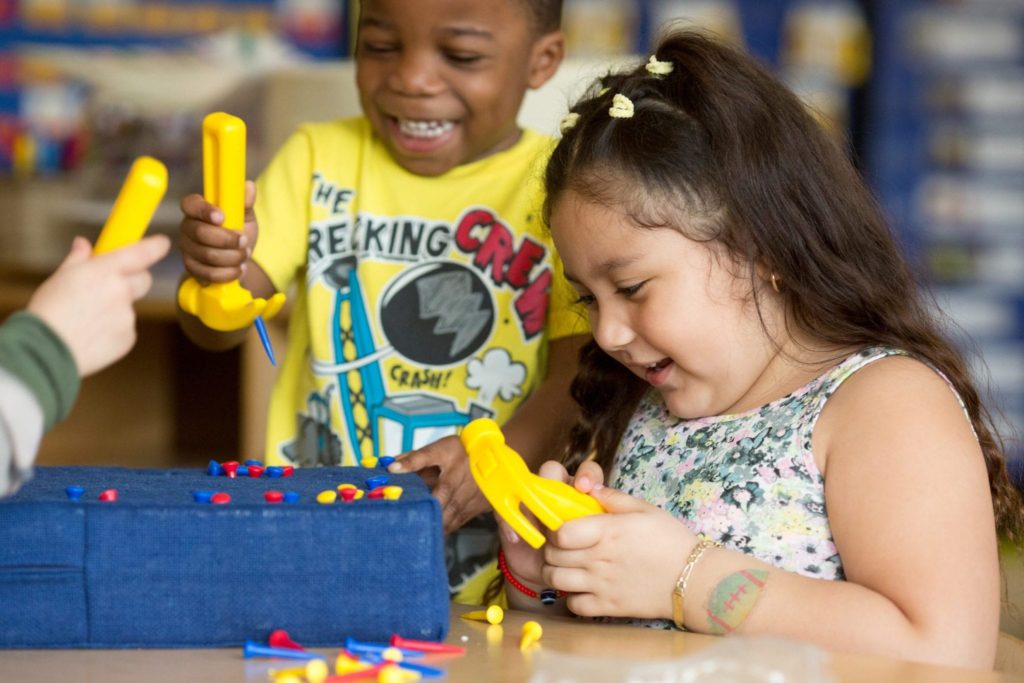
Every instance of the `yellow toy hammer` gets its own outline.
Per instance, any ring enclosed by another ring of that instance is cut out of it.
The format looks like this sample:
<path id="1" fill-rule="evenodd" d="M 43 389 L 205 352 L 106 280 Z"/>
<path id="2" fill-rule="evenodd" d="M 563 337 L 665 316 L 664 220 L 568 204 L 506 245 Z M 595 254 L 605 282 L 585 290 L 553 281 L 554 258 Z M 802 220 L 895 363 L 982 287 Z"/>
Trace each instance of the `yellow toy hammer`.
<path id="1" fill-rule="evenodd" d="M 243 231 L 245 207 L 245 165 L 246 129 L 244 121 L 226 113 L 218 112 L 207 115 L 203 122 L 203 149 L 204 195 L 206 200 L 220 208 L 224 215 L 224 227 L 239 231 Z M 279 311 L 285 300 L 284 294 L 277 293 L 269 299 L 256 298 L 236 280 L 225 283 L 213 283 L 202 286 L 192 277 L 183 282 L 178 291 L 178 303 L 183 310 L 198 317 L 207 327 L 220 331 L 238 330 L 256 324 L 265 349 L 273 363 L 273 356 L 261 317 L 270 318 Z"/>
<path id="2" fill-rule="evenodd" d="M 132 165 L 112 208 L 107 220 L 94 246 L 93 254 L 97 255 L 118 249 L 138 241 L 145 232 L 167 188 L 167 172 L 163 163 L 149 156 L 143 156 L 136 159 Z"/>
<path id="3" fill-rule="evenodd" d="M 580 492 L 564 482 L 544 478 L 530 472 L 520 455 L 506 445 L 504 437 L 497 423 L 487 418 L 479 418 L 465 425 L 459 437 L 469 457 L 471 473 L 479 487 L 496 512 L 525 540 L 534 548 L 540 548 L 546 541 L 545 536 L 531 524 L 520 509 L 520 503 L 534 514 L 543 525 L 555 531 L 566 521 L 587 515 L 604 513 L 604 508 L 591 496 Z"/>

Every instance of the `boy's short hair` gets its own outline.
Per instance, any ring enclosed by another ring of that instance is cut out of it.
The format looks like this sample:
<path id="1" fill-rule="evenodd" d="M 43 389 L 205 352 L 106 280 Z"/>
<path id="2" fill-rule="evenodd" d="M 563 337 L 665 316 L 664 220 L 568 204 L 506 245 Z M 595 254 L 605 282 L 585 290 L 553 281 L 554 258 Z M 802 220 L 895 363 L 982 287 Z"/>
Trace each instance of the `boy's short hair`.
<path id="1" fill-rule="evenodd" d="M 535 28 L 538 34 L 544 34 L 559 30 L 561 26 L 561 21 L 563 0 L 515 0 L 526 8 L 530 15 Z"/>

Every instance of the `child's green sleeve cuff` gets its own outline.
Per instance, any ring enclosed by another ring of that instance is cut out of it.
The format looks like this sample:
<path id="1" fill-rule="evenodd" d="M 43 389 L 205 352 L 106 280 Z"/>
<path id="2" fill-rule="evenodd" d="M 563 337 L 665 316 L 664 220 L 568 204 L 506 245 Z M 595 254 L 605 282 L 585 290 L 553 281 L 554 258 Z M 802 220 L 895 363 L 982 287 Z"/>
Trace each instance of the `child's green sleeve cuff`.
<path id="1" fill-rule="evenodd" d="M 80 387 L 80 379 L 76 363 L 67 345 L 46 323 L 30 312 L 20 311 L 11 315 L 0 327 L 0 366 L 25 384 L 36 397 L 43 411 L 45 430 L 49 430 L 70 412 Z"/>

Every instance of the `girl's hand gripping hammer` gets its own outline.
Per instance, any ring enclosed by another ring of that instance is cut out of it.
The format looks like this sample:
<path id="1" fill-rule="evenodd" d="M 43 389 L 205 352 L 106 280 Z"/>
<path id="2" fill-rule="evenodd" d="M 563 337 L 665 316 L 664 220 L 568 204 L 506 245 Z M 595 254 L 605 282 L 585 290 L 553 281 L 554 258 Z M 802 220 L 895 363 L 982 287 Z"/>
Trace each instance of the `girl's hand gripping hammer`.
<path id="1" fill-rule="evenodd" d="M 524 507 L 534 514 L 541 523 L 552 530 L 556 530 L 566 521 L 583 516 L 606 512 L 596 499 L 563 482 L 544 478 L 530 472 L 520 455 L 507 445 L 498 424 L 489 418 L 478 418 L 465 426 L 459 437 L 468 455 L 471 473 L 479 487 L 496 512 L 533 548 L 540 548 L 547 539 L 526 517 L 520 506 Z"/>

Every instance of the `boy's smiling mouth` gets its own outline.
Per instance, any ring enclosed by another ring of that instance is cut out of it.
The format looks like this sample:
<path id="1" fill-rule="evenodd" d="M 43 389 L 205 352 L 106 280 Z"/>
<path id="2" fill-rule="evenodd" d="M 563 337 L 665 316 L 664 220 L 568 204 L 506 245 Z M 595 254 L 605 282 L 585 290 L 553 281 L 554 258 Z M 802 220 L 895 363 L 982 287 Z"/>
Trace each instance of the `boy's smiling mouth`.
<path id="1" fill-rule="evenodd" d="M 428 156 L 440 153 L 454 138 L 456 134 L 457 124 L 455 120 L 441 119 L 417 119 L 394 117 L 389 116 L 386 122 L 391 133 L 392 143 L 396 148 L 397 153 L 419 157 Z"/>
<path id="2" fill-rule="evenodd" d="M 407 136 L 423 139 L 430 139 L 439 137 L 450 131 L 455 127 L 455 122 L 448 120 L 414 120 L 410 119 L 396 118 L 395 120 L 401 133 Z"/>

